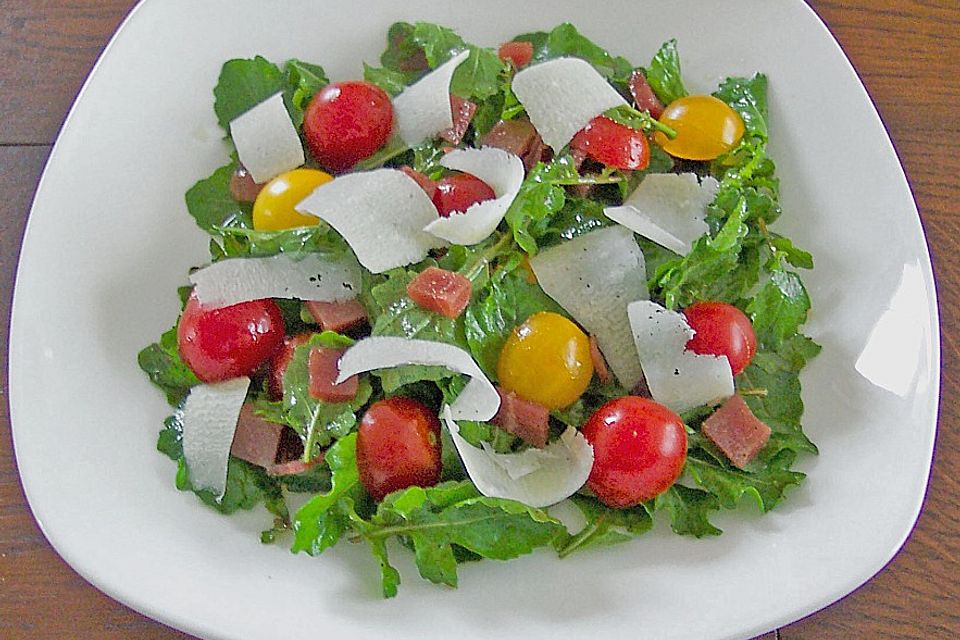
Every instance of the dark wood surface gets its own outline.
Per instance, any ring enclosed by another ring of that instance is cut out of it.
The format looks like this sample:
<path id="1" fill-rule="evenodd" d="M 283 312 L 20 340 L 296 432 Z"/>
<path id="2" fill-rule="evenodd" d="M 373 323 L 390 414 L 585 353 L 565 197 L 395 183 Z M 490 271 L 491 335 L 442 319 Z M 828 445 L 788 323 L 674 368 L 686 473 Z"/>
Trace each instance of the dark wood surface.
<path id="1" fill-rule="evenodd" d="M 940 300 L 943 358 L 942 400 L 934 468 L 923 512 L 909 541 L 888 567 L 857 591 L 824 610 L 764 637 L 789 640 L 960 638 L 960 387 L 957 328 L 960 322 L 960 116 L 960 4 L 955 0 L 810 0 L 858 69 L 886 124 L 913 187 L 933 257 Z M 132 4 L 131 0 L 0 0 L 0 219 L 0 358 L 0 570 L 0 638 L 172 639 L 189 637 L 141 616 L 98 592 L 73 572 L 49 547 L 31 516 L 21 490 L 12 451 L 6 395 L 6 359 L 10 303 L 20 242 L 32 195 L 63 118 L 94 61 Z M 827 100 L 822 117 L 831 117 Z"/>

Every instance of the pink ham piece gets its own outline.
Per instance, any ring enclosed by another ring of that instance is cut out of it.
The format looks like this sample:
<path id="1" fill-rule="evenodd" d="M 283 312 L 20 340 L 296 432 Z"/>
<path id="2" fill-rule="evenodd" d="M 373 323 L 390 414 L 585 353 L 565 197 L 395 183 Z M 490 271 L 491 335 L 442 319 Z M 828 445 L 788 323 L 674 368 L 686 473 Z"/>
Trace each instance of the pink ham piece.
<path id="1" fill-rule="evenodd" d="M 532 124 L 525 120 L 506 120 L 498 123 L 481 139 L 482 146 L 491 146 L 502 149 L 521 158 L 525 169 L 528 173 L 539 162 L 543 154 L 545 147 L 541 138 Z"/>
<path id="2" fill-rule="evenodd" d="M 600 349 L 596 338 L 592 334 L 589 338 L 590 352 L 594 370 L 600 382 L 606 384 L 612 380 L 612 376 L 610 372 L 605 359 Z"/>
<path id="3" fill-rule="evenodd" d="M 310 350 L 308 362 L 309 382 L 309 393 L 313 398 L 327 402 L 336 403 L 349 401 L 356 397 L 359 387 L 359 381 L 357 376 L 352 376 L 340 383 L 336 383 L 340 372 L 339 362 L 346 349 L 315 347 Z"/>
<path id="4" fill-rule="evenodd" d="M 735 466 L 743 470 L 766 444 L 771 434 L 771 429 L 754 415 L 741 396 L 733 395 L 718 409 L 704 421 L 701 431 L 710 441 L 714 443 Z"/>
<path id="5" fill-rule="evenodd" d="M 463 275 L 435 267 L 428 267 L 407 285 L 407 292 L 410 298 L 420 307 L 445 316 L 452 319 L 459 317 L 469 303 L 472 293 L 472 286 L 470 281 Z"/>
<path id="6" fill-rule="evenodd" d="M 453 145 L 458 145 L 462 140 L 467 131 L 469 125 L 477 108 L 477 104 L 450 93 L 450 102 L 453 119 L 453 126 L 439 133 L 439 137 Z"/>
<path id="7" fill-rule="evenodd" d="M 497 391 L 501 398 L 500 408 L 491 422 L 507 432 L 520 438 L 530 445 L 541 449 L 546 447 L 549 434 L 549 409 L 540 404 L 522 399 L 516 394 L 497 387 Z"/>
<path id="8" fill-rule="evenodd" d="M 310 461 L 306 462 L 298 458 L 266 467 L 267 474 L 273 476 L 281 476 L 296 475 L 308 471 L 323 461 L 322 457 L 317 457 Z"/>
<path id="9" fill-rule="evenodd" d="M 635 103 L 638 110 L 643 111 L 648 111 L 652 118 L 659 119 L 664 110 L 664 106 L 655 94 L 641 70 L 634 70 L 629 81 L 629 88 Z"/>
<path id="10" fill-rule="evenodd" d="M 242 406 L 230 452 L 235 457 L 261 467 L 268 468 L 278 463 L 297 458 L 302 454 L 303 446 L 299 436 L 291 429 L 284 425 L 268 421 L 254 414 L 252 403 L 247 402 Z"/>
<path id="11" fill-rule="evenodd" d="M 309 301 L 304 302 L 309 313 L 324 331 L 332 331 L 340 333 L 356 328 L 364 324 L 368 318 L 366 311 L 357 298 L 341 302 Z"/>

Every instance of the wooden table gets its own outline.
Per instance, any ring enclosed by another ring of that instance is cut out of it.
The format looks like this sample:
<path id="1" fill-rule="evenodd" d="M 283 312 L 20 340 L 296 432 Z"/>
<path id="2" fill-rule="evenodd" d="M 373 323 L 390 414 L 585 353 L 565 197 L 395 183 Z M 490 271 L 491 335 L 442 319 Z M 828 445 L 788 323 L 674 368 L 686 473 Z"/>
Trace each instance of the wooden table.
<path id="1" fill-rule="evenodd" d="M 960 110 L 960 4 L 957 0 L 810 0 L 857 67 L 888 128 L 915 193 L 933 257 L 940 298 L 943 341 L 943 390 L 936 460 L 924 510 L 910 540 L 890 565 L 863 587 L 829 608 L 770 634 L 765 639 L 927 639 L 960 637 L 960 433 L 960 385 L 957 336 L 960 306 Z M 6 395 L 7 322 L 19 247 L 33 192 L 60 125 L 83 80 L 108 39 L 134 2 L 130 0 L 0 0 L 0 262 L 0 316 L 3 320 L 1 394 Z M 54 553 L 33 521 L 20 487 L 11 445 L 7 401 L 0 401 L 0 638 L 172 639 L 189 637 L 143 617 L 108 598 L 83 581 Z M 825 100 L 823 118 L 832 116 Z"/>

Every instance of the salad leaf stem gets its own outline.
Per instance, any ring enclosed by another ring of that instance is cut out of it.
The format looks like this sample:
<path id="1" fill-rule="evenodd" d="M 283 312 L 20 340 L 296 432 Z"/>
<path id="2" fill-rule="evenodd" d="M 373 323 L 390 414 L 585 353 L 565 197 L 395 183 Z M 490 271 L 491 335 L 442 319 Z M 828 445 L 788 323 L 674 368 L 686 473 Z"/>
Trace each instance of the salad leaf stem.
<path id="1" fill-rule="evenodd" d="M 589 542 L 594 537 L 607 529 L 607 515 L 603 514 L 583 528 L 583 529 L 574 535 L 561 547 L 557 550 L 559 558 L 564 558 L 570 555 Z"/>

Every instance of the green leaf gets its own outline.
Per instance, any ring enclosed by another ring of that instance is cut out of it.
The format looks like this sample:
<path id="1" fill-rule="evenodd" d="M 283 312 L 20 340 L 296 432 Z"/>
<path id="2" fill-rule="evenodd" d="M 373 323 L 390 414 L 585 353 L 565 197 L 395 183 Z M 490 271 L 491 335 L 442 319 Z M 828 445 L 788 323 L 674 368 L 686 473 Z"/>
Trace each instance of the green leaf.
<path id="1" fill-rule="evenodd" d="M 196 376 L 180 357 L 177 345 L 177 330 L 176 326 L 163 334 L 158 343 L 151 344 L 138 353 L 138 364 L 154 384 L 164 391 L 169 404 L 174 407 L 179 406 L 192 387 L 201 383 Z"/>
<path id="2" fill-rule="evenodd" d="M 302 124 L 302 114 L 313 95 L 330 82 L 321 66 L 294 59 L 290 59 L 284 66 L 285 79 L 290 98 L 290 102 L 293 107 L 292 112 L 294 127 L 299 129 Z"/>
<path id="3" fill-rule="evenodd" d="M 663 44 L 653 58 L 646 72 L 646 78 L 654 92 L 661 102 L 666 105 L 679 98 L 686 96 L 688 92 L 683 84 L 679 56 L 677 49 L 677 43 L 675 39 L 671 39 Z"/>
<path id="4" fill-rule="evenodd" d="M 653 523 L 651 515 L 647 505 L 643 504 L 627 509 L 616 509 L 605 506 L 593 497 L 574 495 L 570 499 L 579 509 L 586 520 L 585 526 L 578 533 L 558 539 L 555 546 L 561 559 L 577 551 L 624 542 L 649 531 Z"/>
<path id="5" fill-rule="evenodd" d="M 260 56 L 250 59 L 231 59 L 223 65 L 217 85 L 214 89 L 215 101 L 214 107 L 220 126 L 229 133 L 230 122 L 264 100 L 286 88 L 284 75 L 277 66 Z"/>
<path id="6" fill-rule="evenodd" d="M 549 218 L 561 210 L 565 203 L 565 193 L 563 187 L 556 184 L 565 181 L 576 181 L 579 176 L 570 157 L 563 155 L 546 164 L 541 162 L 532 170 L 524 181 L 517 196 L 511 204 L 505 216 L 506 223 L 512 231 L 517 244 L 528 253 L 532 255 L 538 251 L 538 238 L 545 233 L 550 223 Z"/>
<path id="7" fill-rule="evenodd" d="M 784 449 L 755 472 L 743 471 L 696 454 L 688 455 L 686 469 L 697 483 L 712 494 L 718 497 L 720 505 L 727 509 L 735 509 L 743 496 L 748 495 L 754 498 L 761 511 L 765 512 L 770 510 L 783 500 L 785 490 L 789 487 L 799 485 L 806 475 L 789 469 L 796 457 L 796 453 L 789 449 Z"/>
<path id="8" fill-rule="evenodd" d="M 741 117 L 744 123 L 746 134 L 764 140 L 768 139 L 767 114 L 767 77 L 762 74 L 756 74 L 752 78 L 732 77 L 725 80 L 713 95 L 730 105 Z"/>
<path id="9" fill-rule="evenodd" d="M 759 343 L 772 350 L 778 350 L 785 340 L 797 333 L 800 327 L 806 320 L 810 304 L 810 299 L 798 275 L 792 272 L 776 269 L 748 306 L 747 311 L 751 318 Z"/>
<path id="10" fill-rule="evenodd" d="M 331 472 L 331 489 L 326 493 L 316 495 L 298 509 L 293 518 L 294 541 L 292 547 L 292 552 L 306 552 L 311 555 L 318 555 L 328 548 L 336 544 L 350 525 L 350 518 L 338 506 L 342 498 L 356 497 L 362 493 L 356 461 L 356 434 L 349 434 L 339 440 L 329 448 L 325 456 L 325 461 Z"/>
<path id="11" fill-rule="evenodd" d="M 399 95 L 406 87 L 406 77 L 403 73 L 382 67 L 374 67 L 364 63 L 364 69 L 363 76 L 365 81 L 370 82 L 378 86 L 386 92 L 392 97 Z"/>
<path id="12" fill-rule="evenodd" d="M 236 168 L 236 164 L 232 162 L 215 171 L 210 177 L 199 181 L 188 190 L 185 196 L 188 212 L 200 228 L 215 235 L 220 227 L 231 227 L 252 228 L 252 206 L 248 203 L 239 203 L 233 198 L 230 188 L 231 178 Z"/>
<path id="13" fill-rule="evenodd" d="M 356 424 L 356 412 L 365 405 L 372 395 L 372 388 L 366 376 L 360 378 L 358 392 L 354 399 L 347 402 L 331 403 L 316 399 L 310 393 L 310 379 L 308 363 L 310 351 L 316 347 L 343 349 L 353 344 L 353 340 L 334 332 L 328 331 L 311 336 L 309 341 L 294 350 L 294 354 L 283 376 L 285 422 L 299 433 L 304 442 L 304 460 L 308 462 L 314 455 L 317 447 L 326 447 L 334 440 L 346 436 Z"/>
<path id="14" fill-rule="evenodd" d="M 283 253 L 294 257 L 310 253 L 327 253 L 336 254 L 349 250 L 341 237 L 331 230 L 329 226 L 322 222 L 314 226 L 294 228 L 276 231 L 265 231 L 234 227 L 220 227 L 214 230 L 222 236 L 222 247 L 219 247 L 225 257 L 264 257 Z"/>
<path id="15" fill-rule="evenodd" d="M 717 497 L 703 490 L 690 488 L 676 484 L 665 492 L 656 497 L 655 502 L 656 511 L 665 510 L 669 513 L 671 521 L 671 530 L 680 535 L 691 535 L 699 538 L 709 535 L 720 535 L 722 531 L 709 522 L 709 513 L 719 510 L 719 501 Z"/>

